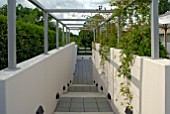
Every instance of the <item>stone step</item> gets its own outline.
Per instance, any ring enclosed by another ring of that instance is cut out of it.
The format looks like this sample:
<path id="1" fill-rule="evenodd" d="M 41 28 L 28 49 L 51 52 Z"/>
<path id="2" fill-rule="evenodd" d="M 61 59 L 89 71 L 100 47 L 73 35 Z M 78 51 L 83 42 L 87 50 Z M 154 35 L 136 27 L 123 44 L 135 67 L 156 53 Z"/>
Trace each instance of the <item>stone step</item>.
<path id="1" fill-rule="evenodd" d="M 103 94 L 98 92 L 65 92 L 67 93 L 64 93 L 60 96 L 63 97 L 107 97 Z"/>
<path id="2" fill-rule="evenodd" d="M 54 114 L 116 114 L 113 112 L 54 112 Z"/>
<path id="3" fill-rule="evenodd" d="M 80 87 L 95 87 L 95 85 L 93 84 L 72 84 L 71 86 L 75 87 L 79 86 Z"/>
<path id="4" fill-rule="evenodd" d="M 98 90 L 96 86 L 94 85 L 90 85 L 78 84 L 74 84 L 72 85 L 68 88 L 68 92 L 98 92 Z"/>
<path id="5" fill-rule="evenodd" d="M 58 102 L 56 108 L 54 112 L 113 112 L 113 111 L 107 98 L 105 97 L 61 97 Z"/>

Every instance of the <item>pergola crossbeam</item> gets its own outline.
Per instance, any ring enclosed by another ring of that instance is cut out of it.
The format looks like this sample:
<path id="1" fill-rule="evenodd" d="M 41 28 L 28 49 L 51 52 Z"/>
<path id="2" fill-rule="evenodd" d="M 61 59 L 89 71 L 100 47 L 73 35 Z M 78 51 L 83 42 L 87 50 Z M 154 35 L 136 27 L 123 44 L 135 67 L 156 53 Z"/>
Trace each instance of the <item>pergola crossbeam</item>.
<path id="1" fill-rule="evenodd" d="M 105 10 L 91 9 L 45 9 L 46 12 L 51 13 L 111 13 L 114 11 L 112 10 Z"/>
<path id="2" fill-rule="evenodd" d="M 89 19 L 57 19 L 60 21 L 100 21 L 102 20 Z"/>

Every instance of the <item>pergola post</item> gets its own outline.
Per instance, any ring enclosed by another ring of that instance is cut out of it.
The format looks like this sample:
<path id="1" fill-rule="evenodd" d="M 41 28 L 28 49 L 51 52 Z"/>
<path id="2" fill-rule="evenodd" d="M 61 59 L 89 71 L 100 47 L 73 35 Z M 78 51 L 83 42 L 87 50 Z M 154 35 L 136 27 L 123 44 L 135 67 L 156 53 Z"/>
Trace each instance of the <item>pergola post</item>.
<path id="1" fill-rule="evenodd" d="M 69 44 L 70 42 L 70 29 L 69 31 Z"/>
<path id="2" fill-rule="evenodd" d="M 68 29 L 66 27 L 66 44 L 68 44 Z"/>
<path id="3" fill-rule="evenodd" d="M 151 57 L 154 59 L 158 59 L 159 57 L 159 32 L 158 25 L 159 27 L 158 22 L 158 0 L 152 0 L 151 7 Z"/>
<path id="4" fill-rule="evenodd" d="M 56 47 L 58 50 L 59 46 L 59 24 L 57 20 L 56 22 Z"/>
<path id="5" fill-rule="evenodd" d="M 108 37 L 108 29 L 107 31 L 108 27 L 108 23 L 106 21 L 106 37 Z"/>
<path id="6" fill-rule="evenodd" d="M 164 43 L 166 51 L 167 49 L 167 33 L 168 27 L 167 26 L 169 25 L 165 24 L 164 25 Z"/>
<path id="7" fill-rule="evenodd" d="M 62 37 L 62 43 L 64 47 L 64 24 L 63 26 Z"/>
<path id="8" fill-rule="evenodd" d="M 118 25 L 117 36 L 118 37 L 117 42 L 119 45 L 120 41 L 121 28 L 120 26 L 121 22 L 120 16 L 118 16 L 118 23 L 117 27 Z"/>
<path id="9" fill-rule="evenodd" d="M 93 29 L 93 33 L 94 43 L 96 38 L 95 32 L 95 29 Z"/>
<path id="10" fill-rule="evenodd" d="M 44 54 L 48 54 L 48 13 L 46 11 L 44 14 Z"/>
<path id="11" fill-rule="evenodd" d="M 8 68 L 12 70 L 16 69 L 16 0 L 8 0 Z"/>

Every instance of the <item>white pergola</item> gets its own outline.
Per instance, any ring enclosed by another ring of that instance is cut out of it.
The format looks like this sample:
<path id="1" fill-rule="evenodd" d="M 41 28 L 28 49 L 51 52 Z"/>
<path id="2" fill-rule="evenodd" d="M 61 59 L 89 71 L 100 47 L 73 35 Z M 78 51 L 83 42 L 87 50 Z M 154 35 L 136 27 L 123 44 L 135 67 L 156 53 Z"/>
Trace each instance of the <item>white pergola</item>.
<path id="1" fill-rule="evenodd" d="M 27 0 L 29 1 L 33 4 L 39 8 L 43 11 L 44 11 L 44 54 L 48 54 L 48 17 L 49 15 L 53 17 L 56 21 L 56 48 L 58 48 L 59 36 L 58 30 L 59 28 L 59 23 L 63 25 L 63 33 L 62 38 L 64 42 L 64 28 L 66 28 L 66 43 L 68 43 L 68 40 L 70 36 L 68 34 L 71 29 L 67 27 L 69 26 L 68 25 L 63 23 L 63 21 L 101 21 L 99 20 L 80 19 L 59 19 L 53 14 L 51 13 L 66 13 L 71 12 L 90 13 L 112 13 L 112 10 L 103 10 L 85 9 L 49 9 L 45 8 L 43 4 L 42 4 L 36 0 Z M 16 68 L 16 0 L 8 0 L 8 68 L 12 70 L 15 70 Z M 151 42 L 152 52 L 151 54 L 152 58 L 156 59 L 159 58 L 159 46 L 158 27 L 158 0 L 152 0 L 151 7 L 151 37 L 152 35 Z M 106 21 L 104 22 L 100 25 L 98 26 L 101 26 L 112 19 L 112 17 L 111 17 Z M 79 29 L 80 31 L 80 28 L 72 28 L 72 30 L 75 29 Z M 94 27 L 92 30 L 95 31 Z M 81 28 L 84 29 L 88 29 L 86 28 Z M 94 33 L 94 37 L 95 39 L 95 35 Z M 135 2 L 135 1 L 136 0 L 132 1 Z"/>
<path id="2" fill-rule="evenodd" d="M 164 43 L 166 50 L 167 48 L 167 30 L 170 29 L 170 12 L 168 12 L 164 14 L 159 16 L 159 28 L 164 29 Z"/>

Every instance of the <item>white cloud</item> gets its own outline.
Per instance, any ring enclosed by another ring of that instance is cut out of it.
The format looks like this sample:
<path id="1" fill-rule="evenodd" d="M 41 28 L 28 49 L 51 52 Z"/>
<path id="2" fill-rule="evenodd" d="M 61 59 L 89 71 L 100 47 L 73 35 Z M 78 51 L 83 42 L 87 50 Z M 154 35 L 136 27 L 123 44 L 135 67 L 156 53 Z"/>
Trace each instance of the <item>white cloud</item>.
<path id="1" fill-rule="evenodd" d="M 36 0 L 45 6 L 46 8 L 55 9 L 55 8 L 60 9 L 83 9 L 81 8 L 86 9 L 97 9 L 99 5 L 102 5 L 104 9 L 105 6 L 107 10 L 108 9 L 111 9 L 109 5 L 109 1 L 111 0 Z M 55 14 L 58 19 L 67 18 L 65 19 L 72 18 L 86 18 L 88 16 L 92 16 L 92 14 L 86 13 L 87 14 L 73 13 L 55 13 Z M 17 4 L 21 4 L 26 7 L 29 7 L 34 8 L 35 6 L 31 4 L 28 0 L 17 0 Z M 0 6 L 1 6 L 8 3 L 5 2 L 8 0 L 0 0 Z M 62 22 L 65 23 L 85 23 L 83 22 Z"/>

